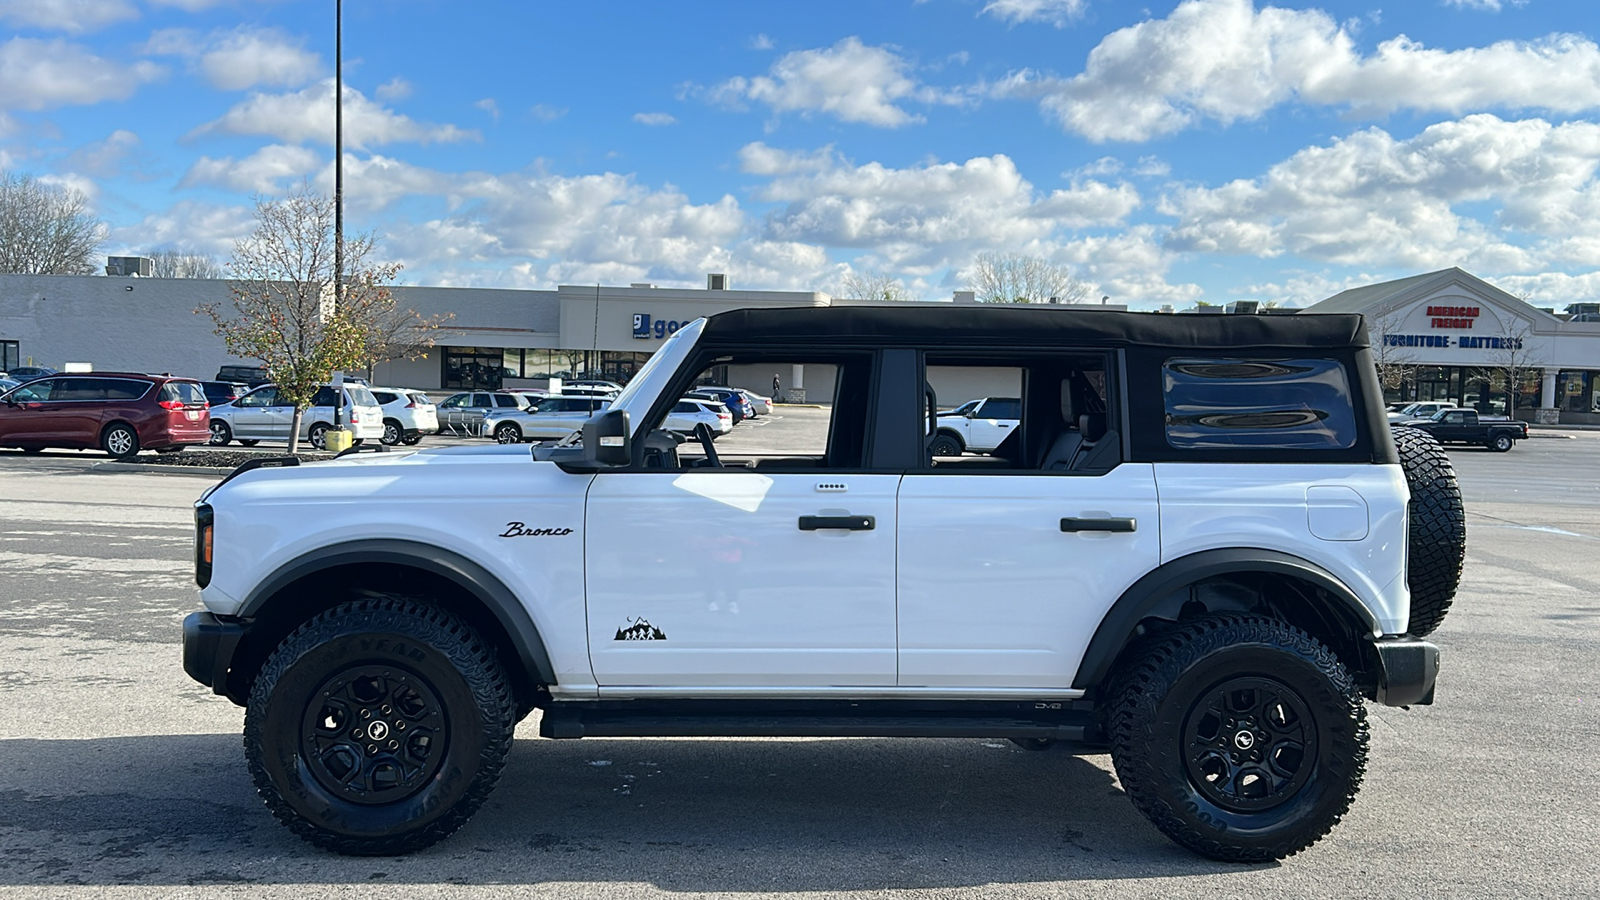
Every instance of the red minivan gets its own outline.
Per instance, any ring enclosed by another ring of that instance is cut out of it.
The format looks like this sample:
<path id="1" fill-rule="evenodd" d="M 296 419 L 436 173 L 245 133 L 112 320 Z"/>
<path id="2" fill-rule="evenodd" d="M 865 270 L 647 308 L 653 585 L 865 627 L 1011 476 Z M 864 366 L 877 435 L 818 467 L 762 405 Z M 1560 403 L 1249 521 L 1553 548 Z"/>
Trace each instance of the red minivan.
<path id="1" fill-rule="evenodd" d="M 78 374 L 59 374 L 27 382 L 0 396 L 0 445 L 35 453 L 47 447 L 86 449 L 99 448 L 114 457 L 129 458 L 145 448 L 167 453 L 209 441 L 209 406 L 198 380 L 141 374 L 98 372 Z"/>

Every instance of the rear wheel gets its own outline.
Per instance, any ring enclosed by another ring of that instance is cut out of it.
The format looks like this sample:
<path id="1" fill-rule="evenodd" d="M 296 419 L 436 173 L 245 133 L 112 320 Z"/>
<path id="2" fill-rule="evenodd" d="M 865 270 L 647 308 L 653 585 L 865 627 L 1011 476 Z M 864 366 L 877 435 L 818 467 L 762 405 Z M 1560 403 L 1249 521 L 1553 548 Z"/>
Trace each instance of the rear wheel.
<path id="1" fill-rule="evenodd" d="M 105 429 L 101 438 L 101 449 L 109 455 L 118 459 L 126 459 L 135 456 L 139 451 L 139 441 L 136 433 L 132 427 L 124 423 L 115 423 Z"/>
<path id="2" fill-rule="evenodd" d="M 1508 452 L 1514 445 L 1514 440 L 1508 435 L 1503 434 L 1493 437 L 1489 443 L 1489 448 L 1497 452 Z"/>
<path id="3" fill-rule="evenodd" d="M 385 419 L 383 423 L 383 434 L 381 438 L 381 442 L 386 445 L 393 446 L 398 444 L 403 440 L 404 430 L 402 426 L 397 420 L 391 419 Z"/>
<path id="4" fill-rule="evenodd" d="M 313 447 L 318 450 L 326 450 L 326 435 L 330 428 L 327 424 L 318 422 L 312 425 L 308 433 L 308 438 Z"/>
<path id="5" fill-rule="evenodd" d="M 420 442 L 422 436 L 420 433 L 415 435 L 402 438 L 402 443 L 408 446 L 414 445 Z"/>
<path id="6" fill-rule="evenodd" d="M 208 442 L 209 446 L 227 446 L 232 439 L 231 427 L 225 422 L 213 419 L 210 424 L 210 438 Z M 242 444 L 247 442 L 241 441 Z"/>
<path id="7" fill-rule="evenodd" d="M 959 438 L 949 434 L 941 433 L 935 439 L 930 448 L 932 455 L 938 457 L 954 457 L 962 455 L 964 448 Z"/>
<path id="8" fill-rule="evenodd" d="M 251 691 L 245 718 L 245 756 L 259 793 L 275 816 L 304 839 L 320 847 L 350 855 L 394 855 L 435 844 L 459 828 L 482 804 L 500 776 L 512 739 L 515 705 L 504 674 L 489 647 L 468 626 L 443 611 L 405 599 L 385 598 L 349 602 L 318 615 L 285 639 L 266 661 Z"/>
<path id="9" fill-rule="evenodd" d="M 158 454 L 173 454 L 181 452 L 185 450 L 188 445 L 175 445 L 167 447 L 159 448 L 155 449 Z"/>
<path id="10" fill-rule="evenodd" d="M 1147 639 L 1118 670 L 1111 687 L 1108 721 L 1116 773 L 1136 807 L 1172 840 L 1199 854 L 1226 861 L 1257 862 L 1282 858 L 1314 844 L 1342 818 L 1360 785 L 1365 767 L 1368 733 L 1363 702 L 1348 672 L 1330 650 L 1304 632 L 1271 618 L 1233 615 L 1199 618 Z"/>
<path id="11" fill-rule="evenodd" d="M 239 442 L 242 446 L 249 447 L 253 447 L 258 445 L 260 441 L 256 439 L 240 439 Z"/>

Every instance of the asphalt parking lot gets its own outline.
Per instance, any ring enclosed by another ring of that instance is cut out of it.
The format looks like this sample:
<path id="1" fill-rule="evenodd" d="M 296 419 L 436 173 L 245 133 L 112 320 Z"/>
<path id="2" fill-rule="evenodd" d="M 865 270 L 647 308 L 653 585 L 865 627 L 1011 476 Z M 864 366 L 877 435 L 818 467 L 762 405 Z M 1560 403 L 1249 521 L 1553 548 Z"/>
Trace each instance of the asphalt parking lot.
<path id="1" fill-rule="evenodd" d="M 178 659 L 179 620 L 198 605 L 191 577 L 191 502 L 213 478 L 94 472 L 99 454 L 0 452 L 0 893 L 9 898 L 53 896 L 523 896 L 627 898 L 678 895 L 1112 897 L 1600 897 L 1600 677 L 1600 479 L 1600 432 L 1568 439 L 1529 439 L 1507 454 L 1451 449 L 1469 502 L 1469 555 L 1464 588 L 1436 640 L 1445 653 L 1437 706 L 1405 710 L 1369 706 L 1373 740 L 1365 785 L 1346 820 L 1318 845 L 1277 865 L 1232 866 L 1197 858 L 1168 842 L 1136 812 L 1117 786 L 1108 757 L 1026 752 L 1006 742 L 974 740 L 661 739 L 540 741 L 525 724 L 504 779 L 486 807 L 453 839 L 409 858 L 348 859 L 317 852 L 275 823 L 255 796 L 241 754 L 242 712 L 187 679 Z M 742 425 L 717 444 L 722 453 L 817 437 L 821 411 L 789 410 L 763 424 Z"/>

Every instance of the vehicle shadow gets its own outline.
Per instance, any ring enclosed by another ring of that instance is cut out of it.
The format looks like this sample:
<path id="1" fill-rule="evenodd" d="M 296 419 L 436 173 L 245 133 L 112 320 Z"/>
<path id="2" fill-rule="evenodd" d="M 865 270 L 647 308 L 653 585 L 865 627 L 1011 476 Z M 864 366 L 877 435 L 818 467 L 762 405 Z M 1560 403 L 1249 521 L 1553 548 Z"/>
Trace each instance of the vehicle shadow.
<path id="1" fill-rule="evenodd" d="M 0 740 L 0 884 L 433 884 L 644 883 L 682 892 L 828 892 L 1157 877 L 1240 871 L 1184 852 L 1146 823 L 1116 786 L 1104 756 L 1081 760 L 1059 749 L 1031 753 L 999 740 L 518 740 L 504 778 L 486 806 L 457 835 L 425 851 L 399 858 L 345 858 L 314 849 L 273 820 L 253 792 L 237 734 L 95 738 L 90 740 Z"/>

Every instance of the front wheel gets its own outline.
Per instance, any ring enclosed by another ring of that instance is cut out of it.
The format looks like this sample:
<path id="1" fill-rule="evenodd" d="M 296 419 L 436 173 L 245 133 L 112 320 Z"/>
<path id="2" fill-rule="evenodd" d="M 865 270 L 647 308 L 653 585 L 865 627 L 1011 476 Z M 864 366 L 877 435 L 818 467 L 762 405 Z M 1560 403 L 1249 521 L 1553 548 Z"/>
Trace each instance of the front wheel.
<path id="1" fill-rule="evenodd" d="M 522 442 L 523 436 L 519 427 L 512 423 L 503 423 L 495 428 L 493 433 L 496 441 L 501 444 L 512 444 Z"/>
<path id="2" fill-rule="evenodd" d="M 255 447 L 261 442 L 256 439 L 240 439 L 239 441 L 240 445 L 247 447 Z"/>
<path id="3" fill-rule="evenodd" d="M 1119 669 L 1111 685 L 1108 724 L 1116 773 L 1136 807 L 1172 840 L 1201 855 L 1225 861 L 1258 862 L 1283 858 L 1314 844 L 1343 817 L 1360 785 L 1365 767 L 1368 733 L 1364 704 L 1348 672 L 1330 650 L 1299 629 L 1263 616 L 1228 615 L 1197 618 L 1146 640 Z"/>
<path id="4" fill-rule="evenodd" d="M 261 798 L 278 819 L 311 844 L 348 855 L 398 855 L 428 846 L 452 834 L 480 807 L 498 780 L 511 745 L 516 707 L 505 677 L 492 651 L 469 627 L 444 611 L 402 598 L 350 601 L 318 615 L 289 635 L 268 658 L 251 690 L 245 720 L 246 760 Z"/>
<path id="5" fill-rule="evenodd" d="M 1489 445 L 1492 450 L 1498 452 L 1508 452 L 1514 445 L 1514 441 L 1509 435 L 1501 434 L 1491 439 Z"/>
<path id="6" fill-rule="evenodd" d="M 210 424 L 210 437 L 207 443 L 211 446 L 226 446 L 231 442 L 232 438 L 231 428 L 226 422 L 218 420 L 212 420 Z"/>
<path id="7" fill-rule="evenodd" d="M 402 440 L 403 444 L 409 446 L 417 445 L 422 438 L 422 434 L 419 433 L 414 435 L 405 437 Z"/>

